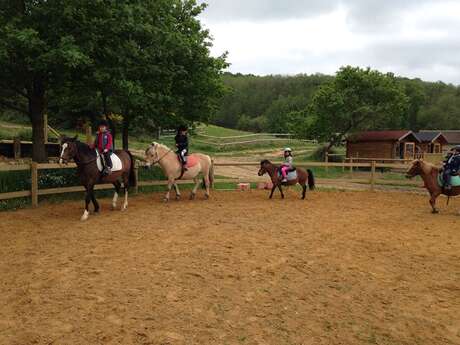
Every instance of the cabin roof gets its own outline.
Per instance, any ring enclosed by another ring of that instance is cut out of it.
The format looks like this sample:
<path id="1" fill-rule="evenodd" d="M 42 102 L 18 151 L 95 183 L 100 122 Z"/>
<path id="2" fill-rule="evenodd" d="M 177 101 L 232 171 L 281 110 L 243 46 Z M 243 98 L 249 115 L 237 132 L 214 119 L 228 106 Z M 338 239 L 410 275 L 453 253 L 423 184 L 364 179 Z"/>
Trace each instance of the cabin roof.
<path id="1" fill-rule="evenodd" d="M 432 143 L 438 141 L 443 144 L 448 144 L 448 140 L 447 139 L 442 132 L 438 131 L 426 131 L 422 132 L 416 133 L 416 135 L 422 143 Z"/>
<path id="2" fill-rule="evenodd" d="M 387 131 L 369 131 L 352 134 L 347 138 L 348 141 L 353 142 L 366 142 L 387 141 L 400 141 L 410 137 L 413 141 L 420 142 L 419 138 L 415 134 L 414 132 L 407 130 L 391 130 Z"/>
<path id="3" fill-rule="evenodd" d="M 447 141 L 448 144 L 455 145 L 459 145 L 460 143 L 460 130 L 440 130 L 436 131 L 428 130 L 422 130 L 418 133 L 435 132 L 441 132 Z"/>

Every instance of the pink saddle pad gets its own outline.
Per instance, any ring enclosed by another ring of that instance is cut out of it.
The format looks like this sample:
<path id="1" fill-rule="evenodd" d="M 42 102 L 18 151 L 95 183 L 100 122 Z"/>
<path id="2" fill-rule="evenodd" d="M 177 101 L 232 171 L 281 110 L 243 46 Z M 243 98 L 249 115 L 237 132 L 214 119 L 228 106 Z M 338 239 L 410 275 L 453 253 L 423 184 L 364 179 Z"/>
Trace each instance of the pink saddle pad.
<path id="1" fill-rule="evenodd" d="M 198 164 L 199 160 L 199 159 L 196 155 L 192 154 L 192 155 L 187 156 L 187 163 L 186 167 L 189 168 L 191 168 Z M 179 160 L 179 157 L 178 158 Z"/>

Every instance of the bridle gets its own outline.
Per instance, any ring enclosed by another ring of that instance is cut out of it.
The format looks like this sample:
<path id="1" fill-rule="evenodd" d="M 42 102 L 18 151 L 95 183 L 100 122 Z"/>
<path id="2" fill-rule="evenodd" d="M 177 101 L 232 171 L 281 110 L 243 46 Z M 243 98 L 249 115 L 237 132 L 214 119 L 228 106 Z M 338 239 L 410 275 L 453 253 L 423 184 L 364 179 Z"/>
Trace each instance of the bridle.
<path id="1" fill-rule="evenodd" d="M 79 152 L 76 144 L 74 143 L 70 143 L 74 145 L 75 151 L 76 152 L 73 158 L 76 164 L 81 166 L 83 165 L 87 165 L 96 161 L 98 156 L 96 153 L 96 157 L 90 160 L 86 161 L 81 161 L 79 158 Z M 67 146 L 64 148 L 63 149 L 60 156 L 60 162 L 61 160 L 64 164 L 68 164 L 69 160 L 63 158 L 64 152 L 69 146 L 69 144 L 68 142 L 62 144 Z"/>
<path id="2" fill-rule="evenodd" d="M 150 164 L 153 165 L 157 164 L 171 152 L 173 152 L 172 150 L 168 148 L 168 149 L 159 159 L 155 160 Z M 158 155 L 158 153 L 156 148 L 155 147 L 155 153 L 157 157 Z"/>

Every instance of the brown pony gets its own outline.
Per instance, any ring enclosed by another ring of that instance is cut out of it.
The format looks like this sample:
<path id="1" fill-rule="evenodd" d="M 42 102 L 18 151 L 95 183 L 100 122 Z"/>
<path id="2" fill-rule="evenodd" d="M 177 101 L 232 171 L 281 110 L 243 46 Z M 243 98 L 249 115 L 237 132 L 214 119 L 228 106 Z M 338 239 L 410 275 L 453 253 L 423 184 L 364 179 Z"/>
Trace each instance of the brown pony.
<path id="1" fill-rule="evenodd" d="M 450 190 L 446 190 L 439 186 L 438 179 L 439 174 L 440 170 L 431 164 L 422 160 L 414 160 L 412 164 L 406 175 L 407 178 L 412 178 L 416 176 L 421 176 L 424 182 L 426 188 L 429 192 L 431 197 L 430 200 L 430 204 L 432 208 L 432 213 L 438 213 L 439 211 L 435 208 L 436 200 L 441 194 L 446 195 L 449 197 L 460 195 L 460 187 L 454 187 Z"/>
<path id="2" fill-rule="evenodd" d="M 91 148 L 86 144 L 79 141 L 75 138 L 63 138 L 61 141 L 61 151 L 59 163 L 66 163 L 73 159 L 77 166 L 77 173 L 80 179 L 81 183 L 85 188 L 86 192 L 85 205 L 85 210 L 81 218 L 82 222 L 89 218 L 89 204 L 92 200 L 94 207 L 94 212 L 98 213 L 100 208 L 94 194 L 94 187 L 96 184 L 109 183 L 113 184 L 115 188 L 115 192 L 112 201 L 112 208 L 116 209 L 118 196 L 121 188 L 121 182 L 123 182 L 124 196 L 124 202 L 121 210 L 124 211 L 128 205 L 128 188 L 136 186 L 136 180 L 134 172 L 134 161 L 130 152 L 125 150 L 118 150 L 114 152 L 120 159 L 122 163 L 122 170 L 113 172 L 107 176 L 103 176 L 99 170 L 97 164 L 97 157 L 96 150 Z"/>
<path id="3" fill-rule="evenodd" d="M 260 168 L 258 174 L 259 176 L 263 176 L 266 173 L 268 173 L 271 179 L 273 186 L 269 198 L 272 199 L 273 195 L 275 189 L 277 186 L 284 200 L 284 194 L 282 189 L 282 185 L 280 177 L 278 173 L 280 167 L 273 164 L 268 160 L 263 160 L 260 164 Z M 305 200 L 307 186 L 306 185 L 308 182 L 309 189 L 313 190 L 315 186 L 315 181 L 313 173 L 310 169 L 305 170 L 300 168 L 296 168 L 297 174 L 297 178 L 290 180 L 283 185 L 293 185 L 300 184 L 302 187 L 302 193 L 301 198 Z"/>

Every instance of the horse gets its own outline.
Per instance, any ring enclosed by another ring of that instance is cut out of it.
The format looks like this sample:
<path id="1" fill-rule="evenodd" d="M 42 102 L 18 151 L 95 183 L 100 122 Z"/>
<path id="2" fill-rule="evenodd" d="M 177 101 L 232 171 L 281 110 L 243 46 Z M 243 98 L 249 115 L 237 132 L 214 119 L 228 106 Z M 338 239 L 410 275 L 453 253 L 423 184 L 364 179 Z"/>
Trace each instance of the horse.
<path id="1" fill-rule="evenodd" d="M 429 192 L 431 197 L 429 202 L 432 208 L 432 213 L 436 214 L 440 212 L 436 209 L 436 199 L 442 194 L 451 197 L 460 195 L 460 187 L 452 187 L 449 191 L 439 185 L 439 179 L 440 169 L 429 163 L 419 159 L 412 162 L 410 169 L 407 171 L 406 176 L 408 178 L 412 178 L 416 176 L 420 176 L 424 182 L 424 186 Z"/>
<path id="2" fill-rule="evenodd" d="M 271 179 L 273 186 L 269 198 L 272 199 L 274 191 L 277 186 L 284 200 L 284 194 L 281 186 L 282 186 L 281 180 L 278 172 L 279 172 L 280 167 L 273 164 L 268 160 L 262 160 L 260 164 L 260 168 L 258 172 L 258 176 L 262 176 L 266 173 L 268 173 Z M 315 179 L 313 173 L 310 169 L 305 170 L 300 168 L 296 168 L 297 176 L 295 179 L 288 179 L 288 182 L 284 185 L 296 185 L 297 183 L 302 186 L 302 190 L 301 199 L 305 199 L 307 187 L 307 183 L 310 190 L 313 190 L 315 187 Z"/>
<path id="3" fill-rule="evenodd" d="M 124 198 L 124 202 L 121 209 L 122 211 L 126 210 L 128 203 L 128 187 L 135 187 L 137 182 L 134 171 L 134 160 L 130 152 L 126 150 L 118 150 L 114 152 L 119 158 L 121 162 L 121 170 L 115 171 L 105 177 L 99 170 L 97 162 L 98 156 L 95 149 L 86 144 L 81 142 L 76 138 L 63 138 L 61 141 L 61 151 L 59 161 L 60 164 L 67 163 L 73 159 L 77 166 L 77 172 L 81 183 L 84 187 L 86 191 L 85 202 L 85 211 L 81 217 L 81 221 L 86 221 L 89 216 L 89 205 L 92 200 L 94 207 L 94 212 L 98 213 L 100 208 L 94 194 L 94 185 L 104 183 L 110 183 L 114 185 L 115 189 L 114 195 L 112 201 L 112 209 L 116 209 L 117 202 L 121 187 L 121 182 L 123 182 Z"/>
<path id="4" fill-rule="evenodd" d="M 198 153 L 192 154 L 188 156 L 187 165 L 187 170 L 183 172 L 182 166 L 177 153 L 166 146 L 159 143 L 154 142 L 145 150 L 145 158 L 148 167 L 158 163 L 168 179 L 168 189 L 164 198 L 164 202 L 168 202 L 170 198 L 170 193 L 173 185 L 176 193 L 176 200 L 180 199 L 181 195 L 176 181 L 180 179 L 193 179 L 195 185 L 190 195 L 190 200 L 195 199 L 196 193 L 200 182 L 199 178 L 200 172 L 203 176 L 203 182 L 206 190 L 205 195 L 205 199 L 210 198 L 210 186 L 213 181 L 213 165 L 210 156 Z"/>

